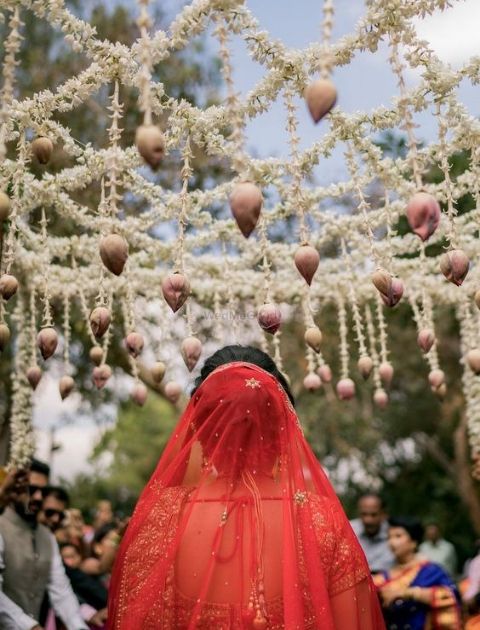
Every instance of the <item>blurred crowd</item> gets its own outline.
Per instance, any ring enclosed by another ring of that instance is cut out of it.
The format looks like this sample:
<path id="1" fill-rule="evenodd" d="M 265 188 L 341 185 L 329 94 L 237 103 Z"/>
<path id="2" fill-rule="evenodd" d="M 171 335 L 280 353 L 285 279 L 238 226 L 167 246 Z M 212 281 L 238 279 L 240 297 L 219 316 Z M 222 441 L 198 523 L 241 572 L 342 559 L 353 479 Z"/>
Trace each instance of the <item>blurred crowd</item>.
<path id="1" fill-rule="evenodd" d="M 85 524 L 81 511 L 70 505 L 68 493 L 63 488 L 49 484 L 50 471 L 48 465 L 37 460 L 33 460 L 29 471 L 9 471 L 0 486 L 0 628 L 7 630 L 82 630 L 88 628 L 106 628 L 108 584 L 118 545 L 128 522 L 115 519 L 109 500 L 97 501 L 93 524 Z"/>
<path id="2" fill-rule="evenodd" d="M 80 511 L 71 505 L 68 494 L 63 488 L 49 484 L 50 470 L 45 463 L 33 459 L 28 471 L 10 471 L 0 482 L 0 629 L 5 630 L 82 630 L 107 627 L 107 600 L 110 575 L 120 541 L 128 523 L 115 517 L 109 500 L 98 501 L 92 524 L 86 524 Z M 358 499 L 358 514 L 351 524 L 366 555 L 382 605 L 388 630 L 439 628 L 443 630 L 480 630 L 480 541 L 472 541 L 471 558 L 463 567 L 459 567 L 454 545 L 443 537 L 439 524 L 435 522 L 422 523 L 416 518 L 389 515 L 380 496 L 369 493 Z"/>

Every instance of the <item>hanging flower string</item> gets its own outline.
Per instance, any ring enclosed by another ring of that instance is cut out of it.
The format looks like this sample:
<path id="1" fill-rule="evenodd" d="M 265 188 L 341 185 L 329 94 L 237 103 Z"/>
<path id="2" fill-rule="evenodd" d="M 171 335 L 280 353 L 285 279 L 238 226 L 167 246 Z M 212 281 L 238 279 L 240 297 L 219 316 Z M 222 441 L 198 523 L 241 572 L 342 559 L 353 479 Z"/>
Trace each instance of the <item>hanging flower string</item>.
<path id="1" fill-rule="evenodd" d="M 332 63 L 331 44 L 334 13 L 334 5 L 333 0 L 324 0 L 323 5 L 323 17 L 321 29 L 322 33 L 322 40 L 321 53 L 319 57 L 319 66 L 320 74 L 323 79 L 328 79 L 331 73 Z"/>
<path id="2" fill-rule="evenodd" d="M 8 26 L 9 32 L 7 37 L 4 42 L 5 57 L 3 63 L 3 86 L 0 95 L 0 162 L 4 160 L 6 156 L 6 149 L 5 142 L 7 134 L 7 126 L 9 118 L 9 110 L 11 106 L 14 94 L 15 73 L 15 69 L 19 62 L 16 58 L 20 50 L 21 42 L 23 38 L 19 31 L 22 25 L 19 6 L 16 6 L 11 15 Z"/>
<path id="3" fill-rule="evenodd" d="M 137 21 L 137 25 L 140 31 L 140 54 L 141 68 L 139 74 L 139 85 L 140 89 L 139 100 L 139 108 L 144 114 L 144 118 L 143 125 L 152 125 L 152 116 L 151 93 L 150 86 L 152 78 L 152 61 L 151 56 L 149 30 L 152 26 L 148 11 L 149 0 L 138 0 L 140 11 Z"/>

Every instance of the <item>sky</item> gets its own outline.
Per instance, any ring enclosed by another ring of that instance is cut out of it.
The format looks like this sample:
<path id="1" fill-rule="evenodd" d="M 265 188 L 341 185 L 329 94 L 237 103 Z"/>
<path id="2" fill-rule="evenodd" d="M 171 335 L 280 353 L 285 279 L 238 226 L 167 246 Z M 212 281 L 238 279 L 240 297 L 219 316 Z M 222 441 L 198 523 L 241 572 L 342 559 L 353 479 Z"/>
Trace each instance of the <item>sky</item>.
<path id="1" fill-rule="evenodd" d="M 442 61 L 458 67 L 473 55 L 480 55 L 480 38 L 477 33 L 480 22 L 480 0 L 461 0 L 452 8 L 417 22 L 416 27 L 420 36 L 428 41 Z M 376 54 L 361 54 L 347 67 L 337 69 L 333 78 L 339 94 L 338 106 L 345 111 L 368 110 L 381 105 L 388 106 L 395 89 L 395 83 L 387 63 L 385 47 Z M 321 2 L 310 0 L 247 0 L 246 4 L 271 36 L 282 40 L 288 47 L 303 48 L 320 37 Z M 80 471 L 89 471 L 87 460 L 100 429 L 87 419 L 83 418 L 59 429 L 56 434 L 56 440 L 62 448 L 54 454 L 53 474 L 71 478 Z M 34 424 L 37 428 L 38 442 L 37 456 L 47 458 L 49 443 L 48 427 L 61 425 L 66 411 L 73 413 L 79 401 L 76 396 L 61 403 L 54 378 L 46 377 L 35 395 Z M 285 157 L 288 151 L 284 126 L 285 114 L 281 104 L 277 104 L 267 113 L 249 124 L 247 128 L 247 142 L 250 153 L 262 157 L 272 156 Z M 238 38 L 233 43 L 234 76 L 237 89 L 244 95 L 262 78 L 262 67 L 250 60 L 243 44 Z M 352 31 L 363 12 L 363 0 L 335 0 L 336 11 L 333 35 L 334 40 Z M 299 132 L 303 148 L 308 146 L 324 133 L 321 127 L 312 124 L 303 102 L 299 101 Z M 334 154 L 330 160 L 322 162 L 320 170 L 316 175 L 323 184 L 341 178 L 345 172 L 341 155 Z M 480 115 L 480 88 L 462 85 L 460 91 L 461 99 L 473 115 Z M 427 116 L 420 120 L 419 138 L 427 141 L 435 137 L 436 123 Z M 413 82 L 417 79 L 412 73 L 408 80 Z M 170 0 L 170 5 L 175 6 L 175 0 Z"/>

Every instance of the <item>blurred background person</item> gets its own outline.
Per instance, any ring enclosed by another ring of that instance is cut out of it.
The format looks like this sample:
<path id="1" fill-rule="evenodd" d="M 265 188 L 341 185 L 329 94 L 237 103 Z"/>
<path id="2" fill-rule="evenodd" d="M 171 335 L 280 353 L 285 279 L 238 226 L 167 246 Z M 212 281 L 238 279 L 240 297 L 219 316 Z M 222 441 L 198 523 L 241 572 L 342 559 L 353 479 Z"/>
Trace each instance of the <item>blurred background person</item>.
<path id="1" fill-rule="evenodd" d="M 358 518 L 354 519 L 350 522 L 353 529 L 367 558 L 370 570 L 373 574 L 379 572 L 388 570 L 394 564 L 394 557 L 388 543 L 388 527 L 387 516 L 382 498 L 378 495 L 374 493 L 367 493 L 360 497 L 357 504 Z"/>
<path id="2" fill-rule="evenodd" d="M 437 564 L 444 568 L 450 576 L 454 577 L 457 572 L 457 556 L 455 548 L 453 544 L 442 537 L 442 533 L 438 522 L 430 521 L 426 524 L 425 533 L 425 538 L 419 547 L 419 552 L 426 558 L 432 562 Z"/>

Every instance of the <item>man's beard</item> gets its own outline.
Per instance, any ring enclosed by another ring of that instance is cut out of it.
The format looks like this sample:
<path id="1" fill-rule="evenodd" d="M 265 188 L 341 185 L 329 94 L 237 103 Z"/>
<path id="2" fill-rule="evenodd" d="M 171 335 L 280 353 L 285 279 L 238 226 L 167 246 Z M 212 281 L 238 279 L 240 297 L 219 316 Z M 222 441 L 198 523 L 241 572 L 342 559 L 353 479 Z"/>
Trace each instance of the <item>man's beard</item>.
<path id="1" fill-rule="evenodd" d="M 27 507 L 24 502 L 15 502 L 14 506 L 16 512 L 22 519 L 26 521 L 30 524 L 36 524 L 38 514 L 42 506 L 41 502 L 30 500 Z"/>

